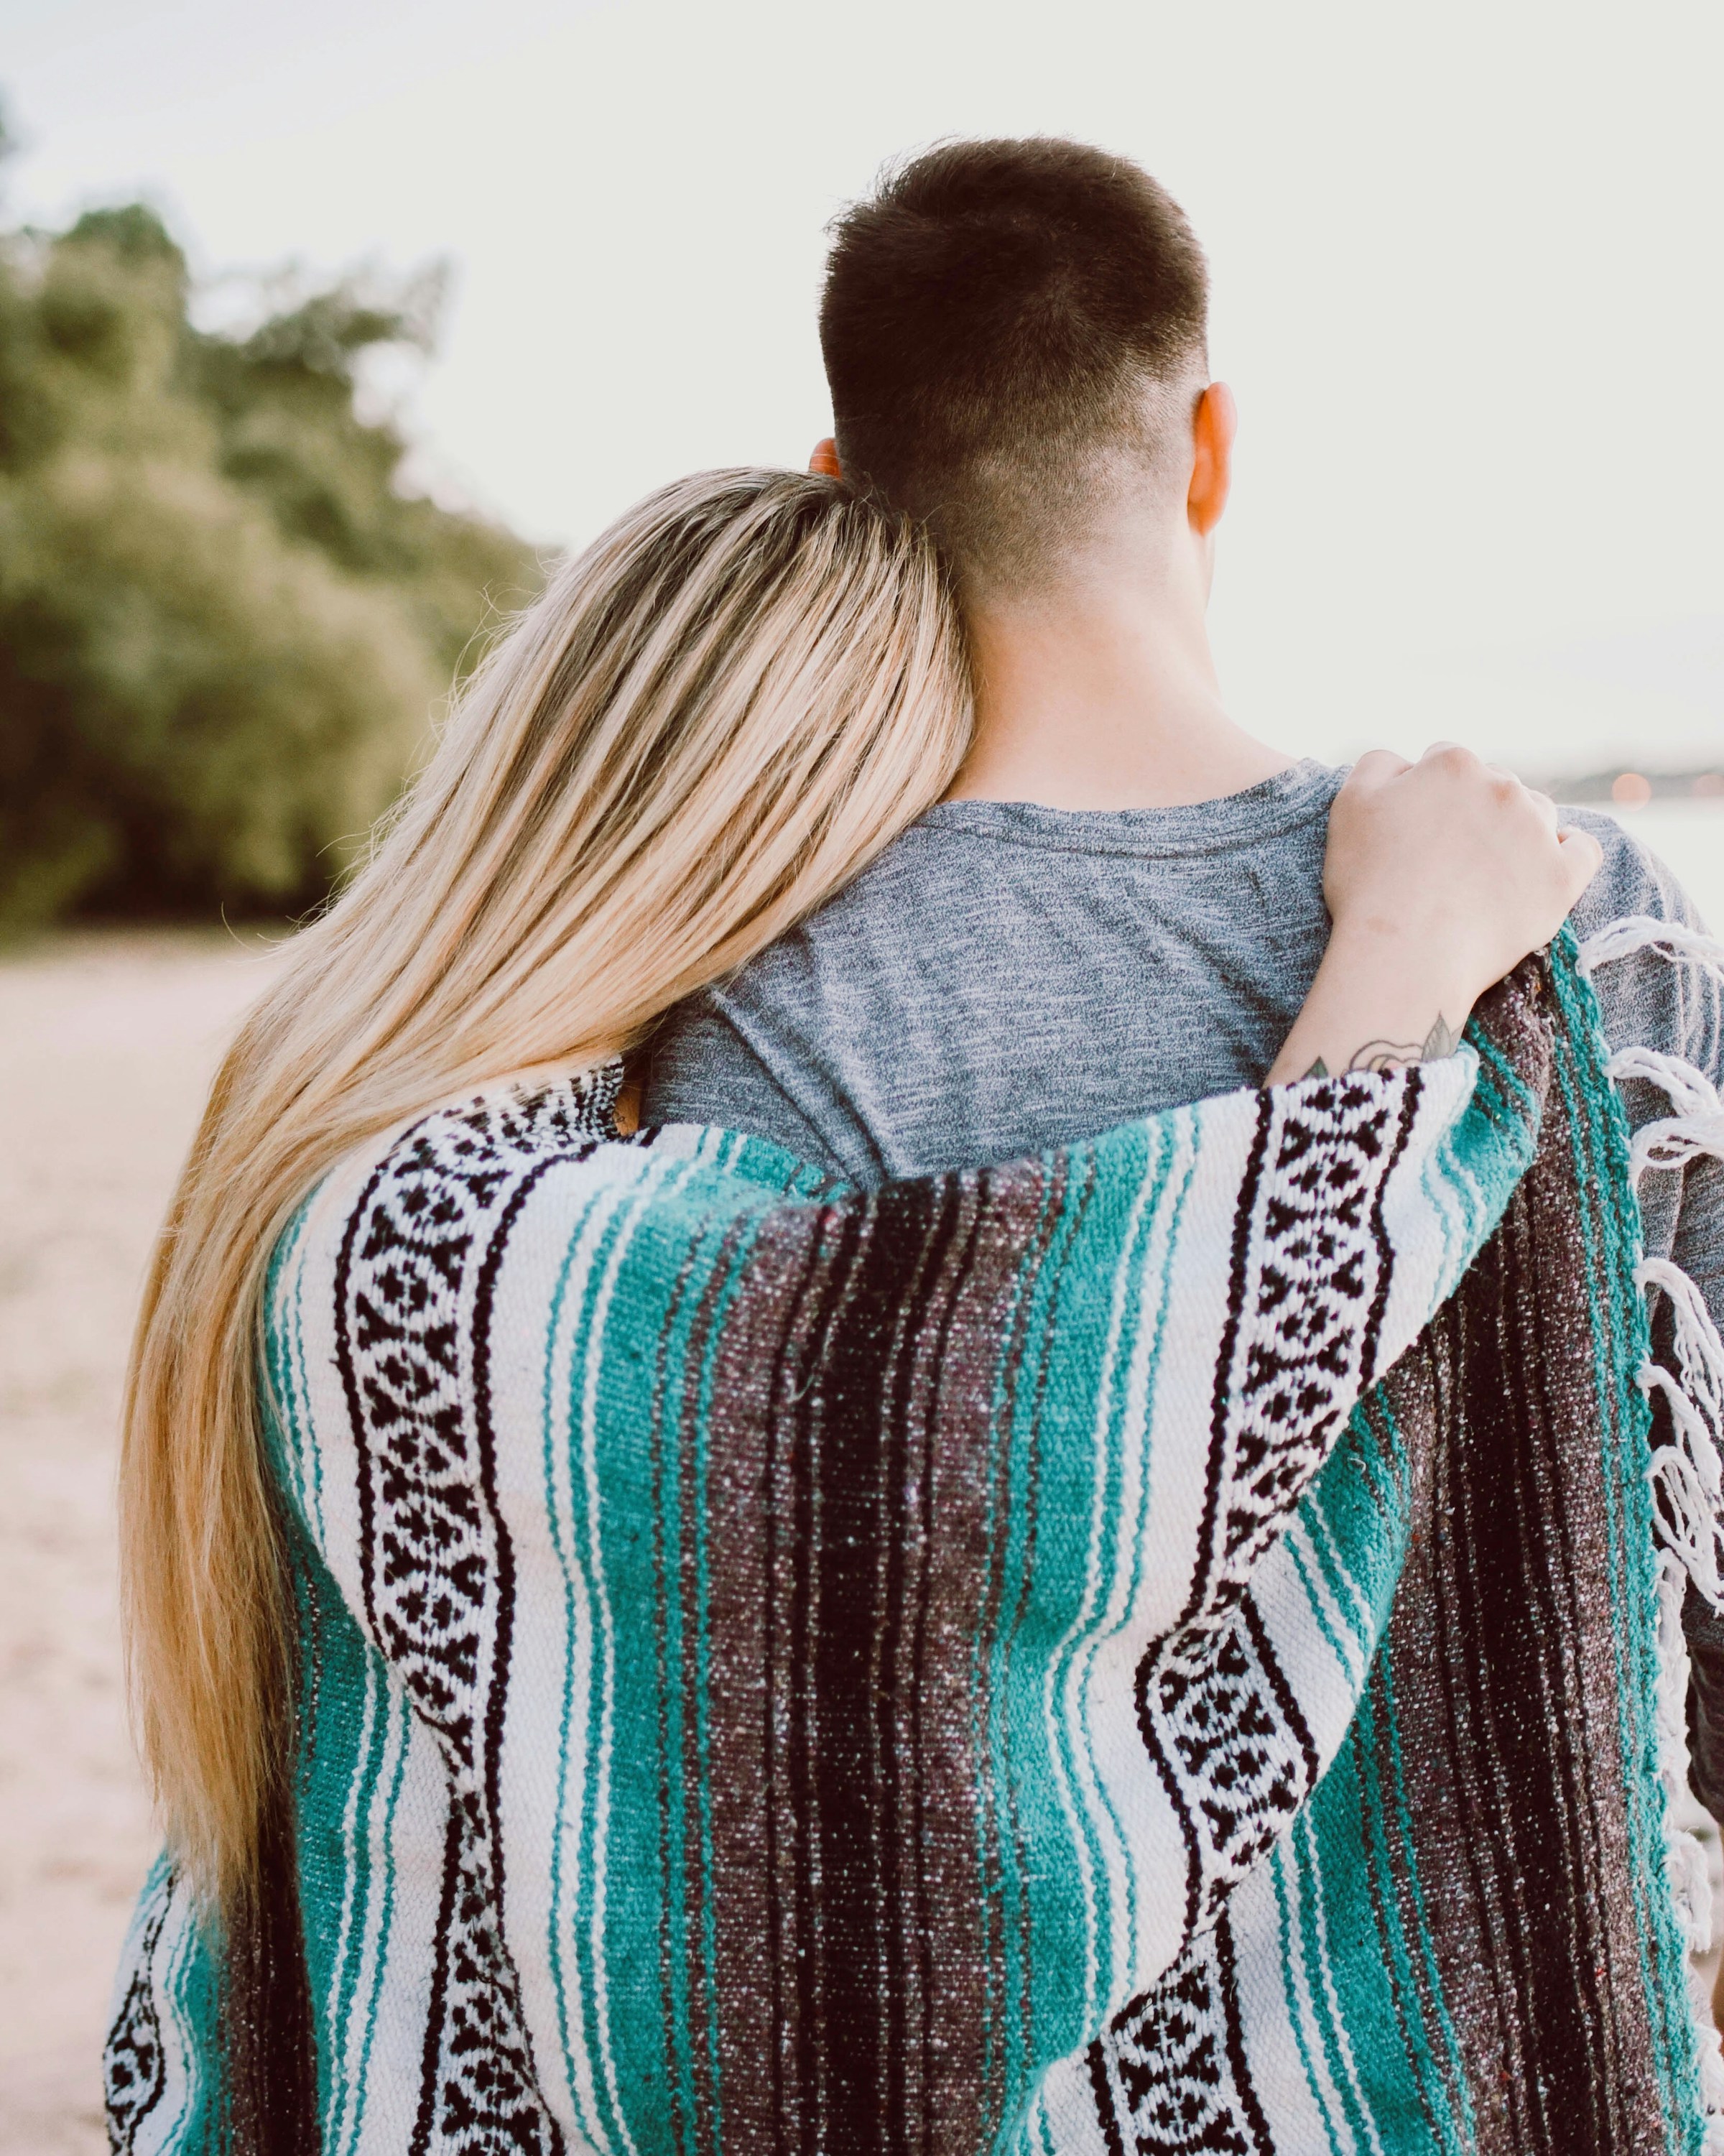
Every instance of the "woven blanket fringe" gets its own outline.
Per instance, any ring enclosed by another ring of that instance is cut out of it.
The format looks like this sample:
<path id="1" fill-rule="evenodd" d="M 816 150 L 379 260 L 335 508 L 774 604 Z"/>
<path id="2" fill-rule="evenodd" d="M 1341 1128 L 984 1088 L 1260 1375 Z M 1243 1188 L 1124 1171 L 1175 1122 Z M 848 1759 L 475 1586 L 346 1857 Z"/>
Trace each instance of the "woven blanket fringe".
<path id="1" fill-rule="evenodd" d="M 1660 1667 L 1657 1705 L 1660 1775 L 1666 1797 L 1667 1875 L 1680 1926 L 1692 1954 L 1704 1953 L 1711 1943 L 1711 1906 L 1705 1852 L 1678 1818 L 1690 1767 L 1686 1721 L 1689 1661 L 1680 1615 L 1689 1581 L 1716 1611 L 1724 1612 L 1724 1344 L 1694 1281 L 1668 1259 L 1646 1258 L 1635 1276 L 1644 1297 L 1665 1296 L 1672 1321 L 1675 1372 L 1645 1358 L 1636 1374 L 1643 1394 L 1664 1399 L 1673 1437 L 1651 1454 L 1655 1531 L 1660 1541 Z M 1631 1141 L 1630 1173 L 1636 1188 L 1648 1170 L 1675 1170 L 1702 1156 L 1724 1160 L 1724 1101 L 1707 1075 L 1683 1060 L 1639 1045 L 1614 1052 L 1606 1070 L 1614 1081 L 1643 1080 L 1665 1093 L 1674 1112 L 1641 1126 Z M 1579 947 L 1578 970 L 1588 978 L 1596 968 L 1646 950 L 1698 968 L 1724 988 L 1724 942 L 1679 923 L 1639 916 L 1614 921 Z M 1724 2156 L 1724 2051 L 1706 1999 L 1693 1999 L 1706 2118 L 1703 2156 Z"/>

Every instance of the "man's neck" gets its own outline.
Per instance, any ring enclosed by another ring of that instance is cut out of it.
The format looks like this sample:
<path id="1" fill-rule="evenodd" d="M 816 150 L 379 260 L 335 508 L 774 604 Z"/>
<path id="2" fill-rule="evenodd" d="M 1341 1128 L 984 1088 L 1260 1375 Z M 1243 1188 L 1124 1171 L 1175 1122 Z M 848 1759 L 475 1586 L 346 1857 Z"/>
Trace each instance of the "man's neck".
<path id="1" fill-rule="evenodd" d="M 948 798 L 1025 801 L 1068 809 L 1113 809 L 1191 804 L 1244 790 L 1288 768 L 1292 759 L 1245 733 L 1224 709 L 1203 620 L 1202 594 L 1088 577 L 1007 604 L 980 602 L 967 610 L 977 696 L 976 742 Z"/>

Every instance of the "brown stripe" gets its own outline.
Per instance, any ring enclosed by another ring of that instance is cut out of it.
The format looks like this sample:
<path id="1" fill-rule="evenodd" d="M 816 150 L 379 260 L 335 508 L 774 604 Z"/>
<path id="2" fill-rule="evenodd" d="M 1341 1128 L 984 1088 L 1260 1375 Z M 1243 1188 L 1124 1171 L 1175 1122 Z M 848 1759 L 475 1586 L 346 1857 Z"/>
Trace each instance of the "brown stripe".
<path id="1" fill-rule="evenodd" d="M 781 2155 L 799 2138 L 798 2088 L 784 2051 L 785 2018 L 795 1992 L 784 1980 L 795 1954 L 788 1918 L 792 1910 L 782 1737 L 786 1703 L 776 1686 L 779 1661 L 769 1650 L 784 1585 L 777 1542 L 785 1528 L 782 1464 L 774 1448 L 786 1387 L 794 1382 L 796 1329 L 816 1291 L 820 1254 L 812 1216 L 799 1244 L 784 1233 L 748 1258 L 747 1291 L 734 1301 L 717 1344 L 709 1440 L 708 1526 L 715 1556 L 709 1598 L 711 1781 L 719 1994 L 725 2005 L 720 2035 L 720 2107 L 726 2146 Z"/>
<path id="2" fill-rule="evenodd" d="M 716 1340 L 710 1471 L 712 1852 L 721 2023 L 718 2109 L 726 2154 L 785 2156 L 793 2149 L 977 2148 L 992 2137 L 998 2089 L 984 2087 L 983 2048 L 997 2001 L 998 1959 L 983 1935 L 973 1658 L 988 1589 L 993 1405 L 1025 1242 L 1038 1243 L 1049 1200 L 1040 1170 L 906 1190 L 856 1224 L 813 1208 L 775 1215 L 753 1250 Z"/>
<path id="3" fill-rule="evenodd" d="M 1034 1168 L 965 1181 L 965 1211 L 948 1246 L 936 1301 L 937 1324 L 923 1330 L 911 1409 L 920 1419 L 921 1604 L 912 1651 L 918 1676 L 910 1727 L 916 1763 L 916 1810 L 905 1840 L 915 1859 L 914 1918 L 919 1928 L 919 2086 L 906 2090 L 915 2145 L 923 2149 L 985 2147 L 998 2128 L 998 2089 L 984 2082 L 983 2048 L 998 2010 L 1001 1969 L 996 1928 L 977 1889 L 987 1871 L 977 1789 L 984 1770 L 974 1744 L 987 1738 L 986 1706 L 975 1690 L 973 1656 L 986 1650 L 983 1604 L 991 1587 L 994 1404 L 1001 1378 L 1001 1337 L 1012 1299 L 1018 1294 L 1026 1242 L 1038 1248 L 1050 1202 L 1043 1172 Z"/>

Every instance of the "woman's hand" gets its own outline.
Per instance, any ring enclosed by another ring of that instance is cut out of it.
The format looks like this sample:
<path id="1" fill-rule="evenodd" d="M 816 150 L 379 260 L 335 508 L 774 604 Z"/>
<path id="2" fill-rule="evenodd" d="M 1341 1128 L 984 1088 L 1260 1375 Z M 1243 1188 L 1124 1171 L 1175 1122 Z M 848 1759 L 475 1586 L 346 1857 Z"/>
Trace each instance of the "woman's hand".
<path id="1" fill-rule="evenodd" d="M 1319 1071 L 1403 1064 L 1451 1053 L 1476 998 L 1552 937 L 1601 864 L 1598 842 L 1578 829 L 1559 829 L 1552 803 L 1463 748 L 1445 743 L 1429 750 L 1415 765 L 1382 750 L 1362 757 L 1336 798 L 1330 820 L 1323 889 L 1333 924 L 1331 942 L 1308 998 L 1265 1082 L 1276 1084 Z"/>

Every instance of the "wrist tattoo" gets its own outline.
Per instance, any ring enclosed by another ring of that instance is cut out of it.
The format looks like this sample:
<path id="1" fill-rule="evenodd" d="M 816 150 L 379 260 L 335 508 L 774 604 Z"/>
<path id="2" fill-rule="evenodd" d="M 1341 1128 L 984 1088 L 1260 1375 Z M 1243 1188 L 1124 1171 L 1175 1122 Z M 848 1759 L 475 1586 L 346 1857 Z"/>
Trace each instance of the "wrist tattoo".
<path id="1" fill-rule="evenodd" d="M 1345 1067 L 1347 1071 L 1361 1070 L 1379 1072 L 1429 1060 L 1444 1059 L 1455 1053 L 1460 1037 L 1440 1013 L 1421 1045 L 1397 1044 L 1384 1040 L 1371 1040 L 1360 1048 Z M 1324 1059 L 1319 1055 L 1303 1075 L 1306 1078 L 1328 1077 L 1331 1074 Z"/>

